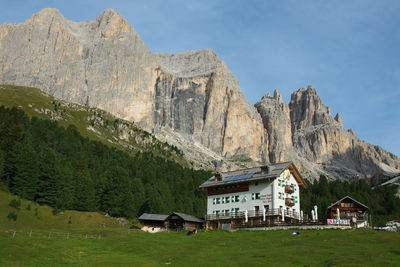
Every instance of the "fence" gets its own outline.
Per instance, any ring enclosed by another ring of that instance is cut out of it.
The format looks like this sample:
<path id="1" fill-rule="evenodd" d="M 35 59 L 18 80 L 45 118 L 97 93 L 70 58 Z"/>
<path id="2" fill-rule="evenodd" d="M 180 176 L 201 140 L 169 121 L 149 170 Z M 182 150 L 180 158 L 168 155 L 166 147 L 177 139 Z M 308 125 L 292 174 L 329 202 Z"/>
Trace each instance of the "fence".
<path id="1" fill-rule="evenodd" d="M 130 234 L 133 229 L 126 229 L 122 230 L 109 230 L 98 232 L 83 232 L 81 233 L 76 231 L 64 232 L 55 231 L 35 230 L 6 230 L 2 232 L 12 238 L 23 237 L 39 237 L 51 239 L 52 238 L 57 238 L 68 239 L 72 238 L 87 239 L 101 239 L 105 237 L 112 236 L 125 236 Z"/>

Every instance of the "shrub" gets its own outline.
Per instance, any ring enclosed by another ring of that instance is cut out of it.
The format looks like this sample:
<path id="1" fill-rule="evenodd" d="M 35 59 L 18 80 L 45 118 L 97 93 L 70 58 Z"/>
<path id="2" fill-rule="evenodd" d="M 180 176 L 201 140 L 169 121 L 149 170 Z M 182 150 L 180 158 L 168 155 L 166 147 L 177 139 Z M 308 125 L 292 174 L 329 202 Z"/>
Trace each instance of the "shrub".
<path id="1" fill-rule="evenodd" d="M 16 221 L 17 220 L 17 216 L 18 216 L 16 212 L 15 211 L 11 211 L 7 216 L 8 219 Z"/>
<path id="2" fill-rule="evenodd" d="M 21 200 L 19 199 L 12 199 L 9 204 L 9 206 L 14 208 L 19 209 L 19 208 L 21 204 Z"/>

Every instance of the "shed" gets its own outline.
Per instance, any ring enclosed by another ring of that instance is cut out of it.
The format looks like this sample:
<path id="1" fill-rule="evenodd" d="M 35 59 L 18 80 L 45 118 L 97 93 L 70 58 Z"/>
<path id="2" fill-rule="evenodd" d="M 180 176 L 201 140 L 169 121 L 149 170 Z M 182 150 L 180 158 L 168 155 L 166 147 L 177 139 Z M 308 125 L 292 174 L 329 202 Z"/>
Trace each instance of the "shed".
<path id="1" fill-rule="evenodd" d="M 166 218 L 167 224 L 167 228 L 169 231 L 173 231 L 190 230 L 200 229 L 203 227 L 204 221 L 198 217 L 182 213 L 174 212 Z"/>
<path id="2" fill-rule="evenodd" d="M 154 232 L 158 232 L 166 229 L 166 220 L 168 216 L 169 215 L 157 214 L 153 214 L 143 213 L 138 219 L 143 226 L 142 229 L 143 231 Z"/>

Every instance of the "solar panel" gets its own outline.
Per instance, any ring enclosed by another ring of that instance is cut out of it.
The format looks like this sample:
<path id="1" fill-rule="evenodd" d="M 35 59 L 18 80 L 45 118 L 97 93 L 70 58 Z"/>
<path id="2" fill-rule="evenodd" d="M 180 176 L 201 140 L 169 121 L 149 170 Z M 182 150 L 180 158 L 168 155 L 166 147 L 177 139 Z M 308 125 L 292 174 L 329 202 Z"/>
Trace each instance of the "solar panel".
<path id="1" fill-rule="evenodd" d="M 251 178 L 254 174 L 255 173 L 248 173 L 250 174 L 246 174 L 234 176 L 229 177 L 226 179 L 224 180 L 227 181 L 231 181 L 245 179 Z"/>

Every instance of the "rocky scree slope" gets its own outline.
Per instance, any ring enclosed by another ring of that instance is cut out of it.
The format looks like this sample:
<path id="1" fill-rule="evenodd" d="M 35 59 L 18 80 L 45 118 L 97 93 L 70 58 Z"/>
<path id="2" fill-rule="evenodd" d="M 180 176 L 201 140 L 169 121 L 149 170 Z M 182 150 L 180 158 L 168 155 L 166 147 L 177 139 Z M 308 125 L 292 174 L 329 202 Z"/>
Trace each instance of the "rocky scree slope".
<path id="1" fill-rule="evenodd" d="M 289 104 L 283 103 L 277 91 L 273 97 L 266 96 L 254 106 L 245 98 L 236 79 L 221 59 L 211 50 L 190 51 L 177 54 L 155 54 L 151 52 L 128 22 L 112 9 L 107 10 L 94 21 L 76 23 L 66 19 L 55 9 L 44 9 L 23 23 L 0 25 L 0 83 L 37 87 L 54 96 L 73 102 L 103 109 L 122 119 L 133 121 L 145 130 L 151 131 L 160 139 L 175 145 L 184 152 L 185 156 L 199 167 L 208 168 L 212 167 L 223 170 L 293 159 L 306 177 L 318 177 L 321 172 L 335 178 L 348 178 L 355 175 L 368 176 L 377 172 L 396 173 L 400 167 L 400 160 L 392 154 L 362 141 L 352 132 L 344 130 L 339 117 L 332 118 L 329 108 L 324 106 L 313 88 L 301 89 L 294 93 Z"/>

